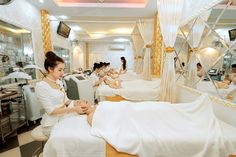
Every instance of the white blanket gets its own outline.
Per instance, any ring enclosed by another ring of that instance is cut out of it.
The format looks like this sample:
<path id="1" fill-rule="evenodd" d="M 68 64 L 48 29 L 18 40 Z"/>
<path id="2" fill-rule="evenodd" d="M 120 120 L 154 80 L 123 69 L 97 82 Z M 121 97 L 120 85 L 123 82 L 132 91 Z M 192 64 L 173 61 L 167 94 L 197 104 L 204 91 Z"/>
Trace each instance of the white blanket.
<path id="1" fill-rule="evenodd" d="M 235 85 L 231 83 L 229 86 L 229 88 L 225 89 L 222 88 L 218 89 L 219 95 L 217 92 L 215 87 L 211 81 L 202 81 L 197 84 L 197 89 L 203 92 L 205 92 L 214 96 L 220 97 L 225 99 L 226 97 L 229 93 L 230 92 L 235 89 L 236 89 L 236 85 Z"/>
<path id="2" fill-rule="evenodd" d="M 46 144 L 44 148 L 43 157 L 105 157 L 105 142 L 103 139 L 93 136 L 89 133 L 91 128 L 87 122 L 87 116 L 81 116 L 77 115 L 75 116 L 67 117 L 61 121 L 54 127 L 52 131 L 49 139 Z"/>
<path id="3" fill-rule="evenodd" d="M 159 100 L 160 92 L 160 79 L 153 80 L 151 81 L 147 81 L 140 79 L 136 80 L 128 81 L 122 81 L 121 84 L 122 88 L 118 89 L 113 89 L 106 85 L 100 85 L 97 89 L 97 95 L 100 96 L 114 96 L 119 95 L 124 98 L 128 100 L 137 101 L 148 101 Z"/>
<path id="4" fill-rule="evenodd" d="M 146 102 L 134 103 L 125 101 L 112 103 L 108 102 L 101 102 L 99 106 L 98 106 L 94 115 L 92 127 L 92 134 L 105 139 L 110 144 L 119 151 L 131 154 L 136 154 L 140 157 L 226 157 L 231 153 L 236 154 L 235 145 L 236 147 L 236 129 L 229 125 L 217 119 L 212 111 L 211 102 L 207 95 L 202 95 L 199 99 L 192 103 L 175 104 L 171 104 L 163 102 Z M 235 142 L 233 146 L 232 140 Z M 229 137 L 228 133 L 231 133 Z"/>

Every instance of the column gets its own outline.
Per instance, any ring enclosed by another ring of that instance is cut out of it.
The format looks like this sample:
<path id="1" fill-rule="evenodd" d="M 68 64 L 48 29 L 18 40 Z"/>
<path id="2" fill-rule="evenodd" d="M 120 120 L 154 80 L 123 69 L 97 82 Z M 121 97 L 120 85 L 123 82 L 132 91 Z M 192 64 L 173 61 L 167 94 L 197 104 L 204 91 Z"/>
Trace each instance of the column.
<path id="1" fill-rule="evenodd" d="M 41 18 L 42 35 L 43 47 L 44 53 L 47 53 L 48 51 L 52 51 L 51 33 L 50 28 L 50 24 L 49 15 L 47 11 L 45 10 L 40 10 Z"/>

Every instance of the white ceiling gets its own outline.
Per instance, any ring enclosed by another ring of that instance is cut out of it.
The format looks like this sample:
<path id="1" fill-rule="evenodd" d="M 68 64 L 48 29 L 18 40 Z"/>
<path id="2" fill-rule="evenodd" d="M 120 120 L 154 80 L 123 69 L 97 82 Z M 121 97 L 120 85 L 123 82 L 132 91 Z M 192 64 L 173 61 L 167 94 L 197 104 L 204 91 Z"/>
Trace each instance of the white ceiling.
<path id="1" fill-rule="evenodd" d="M 44 0 L 44 3 L 39 3 L 39 0 L 26 0 L 30 3 L 40 9 L 44 9 L 48 11 L 50 15 L 55 16 L 58 20 L 63 21 L 70 26 L 78 26 L 82 28 L 82 30 L 76 32 L 78 40 L 84 40 L 89 41 L 100 40 L 102 39 L 95 39 L 96 37 L 99 38 L 99 36 L 104 40 L 112 41 L 115 38 L 120 37 L 124 37 L 129 38 L 136 21 L 141 18 L 152 18 L 156 12 L 157 6 L 157 0 L 104 0 L 103 3 L 99 2 L 103 0 L 73 0 L 77 2 L 79 1 L 83 3 L 83 7 L 76 4 L 76 6 L 64 7 L 59 6 L 53 1 L 63 1 L 61 0 Z M 220 28 L 228 27 L 229 28 L 236 27 L 236 5 L 229 7 L 223 15 L 217 27 Z M 209 18 L 208 22 L 212 25 L 224 7 L 228 0 L 224 0 L 222 3 L 214 8 Z M 135 3 L 140 3 L 141 1 L 144 3 L 144 7 L 135 8 L 132 5 L 129 7 L 128 3 L 132 4 Z M 126 7 L 117 6 L 118 3 L 127 3 Z M 114 4 L 114 6 L 110 5 L 108 8 L 105 4 L 105 2 Z M 68 17 L 67 19 L 62 19 L 60 16 L 64 15 Z M 122 30 L 116 30 L 120 28 Z M 235 3 L 236 0 L 234 0 L 234 5 Z"/>
<path id="2" fill-rule="evenodd" d="M 122 3 L 126 2 L 127 4 L 133 1 L 146 1 L 144 8 L 124 7 L 101 7 L 102 4 L 98 0 L 79 0 L 84 1 L 90 2 L 94 1 L 94 3 L 97 1 L 97 8 L 93 5 L 90 7 L 60 7 L 52 0 L 44 0 L 44 3 L 39 3 L 39 0 L 26 0 L 30 3 L 40 9 L 44 9 L 48 11 L 50 15 L 55 16 L 58 20 L 63 21 L 70 26 L 74 26 L 77 25 L 83 29 L 80 31 L 76 31 L 76 33 L 80 39 L 78 40 L 91 40 L 91 36 L 103 36 L 103 33 L 105 33 L 105 39 L 111 41 L 111 38 L 122 37 L 129 37 L 131 33 L 136 21 L 141 18 L 152 18 L 156 11 L 157 6 L 156 4 L 156 0 L 113 0 L 113 2 L 117 4 L 118 2 L 122 2 Z M 63 15 L 68 17 L 66 20 L 59 17 Z M 103 2 L 109 1 L 111 2 L 112 0 L 106 0 Z M 122 30 L 124 31 L 122 34 Z M 116 29 L 122 29 L 120 30 Z"/>

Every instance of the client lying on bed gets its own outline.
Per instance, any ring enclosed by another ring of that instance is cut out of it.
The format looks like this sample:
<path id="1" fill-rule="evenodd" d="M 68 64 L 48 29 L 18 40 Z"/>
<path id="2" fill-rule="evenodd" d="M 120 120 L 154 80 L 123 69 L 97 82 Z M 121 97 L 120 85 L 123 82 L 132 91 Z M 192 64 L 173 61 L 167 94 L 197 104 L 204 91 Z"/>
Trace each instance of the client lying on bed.
<path id="1" fill-rule="evenodd" d="M 121 85 L 120 80 L 111 78 L 112 77 L 106 76 L 104 80 L 104 83 L 110 87 L 111 88 L 117 89 L 121 88 Z"/>
<path id="2" fill-rule="evenodd" d="M 114 147 L 117 151 L 139 156 L 140 157 L 171 157 L 175 156 L 182 157 L 229 157 L 229 154 L 235 154 L 236 152 L 235 138 L 229 134 L 236 132 L 236 128 L 218 119 L 215 115 L 212 106 L 213 105 L 207 94 L 201 96 L 194 101 L 189 103 L 185 103 L 171 104 L 167 102 L 153 102 L 149 101 L 145 102 L 128 102 L 130 101 L 112 102 L 105 101 L 99 103 L 98 107 L 89 107 L 86 113 L 88 122 L 91 126 L 90 134 L 101 138 Z"/>

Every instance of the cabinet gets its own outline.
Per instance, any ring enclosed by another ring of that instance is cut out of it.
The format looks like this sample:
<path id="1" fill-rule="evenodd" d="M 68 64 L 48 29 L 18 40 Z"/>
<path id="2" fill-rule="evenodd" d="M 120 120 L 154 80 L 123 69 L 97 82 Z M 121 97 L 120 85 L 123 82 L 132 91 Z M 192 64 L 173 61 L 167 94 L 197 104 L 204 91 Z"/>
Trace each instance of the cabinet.
<path id="1" fill-rule="evenodd" d="M 9 135 L 15 131 L 20 127 L 26 124 L 27 123 L 26 116 L 26 108 L 24 100 L 22 95 L 17 93 L 16 91 L 4 91 L 0 92 L 0 133 L 2 141 L 3 142 L 5 142 L 5 137 Z"/>

